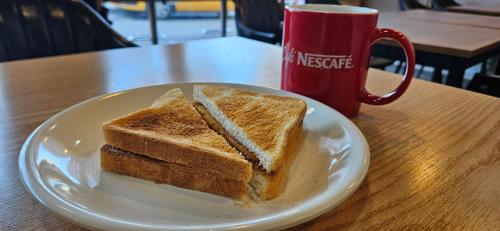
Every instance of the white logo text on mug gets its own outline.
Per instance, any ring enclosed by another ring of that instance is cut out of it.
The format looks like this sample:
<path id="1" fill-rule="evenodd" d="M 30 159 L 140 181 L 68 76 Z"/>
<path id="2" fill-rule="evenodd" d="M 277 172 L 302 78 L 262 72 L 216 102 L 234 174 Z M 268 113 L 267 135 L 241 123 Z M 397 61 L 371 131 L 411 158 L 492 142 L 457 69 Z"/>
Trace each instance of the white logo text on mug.
<path id="1" fill-rule="evenodd" d="M 313 68 L 326 69 L 351 69 L 354 67 L 352 63 L 352 55 L 330 55 L 316 54 L 298 51 L 296 52 L 294 48 L 290 49 L 285 48 L 284 57 L 285 62 L 294 63 L 295 61 L 296 65 L 304 66 Z M 295 58 L 297 54 L 297 60 Z"/>

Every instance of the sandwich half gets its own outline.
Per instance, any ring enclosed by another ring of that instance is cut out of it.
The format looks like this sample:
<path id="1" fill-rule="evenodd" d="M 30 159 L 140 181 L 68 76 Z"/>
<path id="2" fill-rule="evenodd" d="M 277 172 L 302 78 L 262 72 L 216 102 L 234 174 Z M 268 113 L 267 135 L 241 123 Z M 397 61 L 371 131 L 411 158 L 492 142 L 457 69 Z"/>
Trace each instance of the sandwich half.
<path id="1" fill-rule="evenodd" d="M 250 184 L 258 196 L 263 199 L 270 199 L 277 196 L 285 180 L 293 153 L 300 136 L 302 122 L 307 106 L 304 101 L 296 98 L 262 94 L 228 87 L 205 85 L 195 85 L 193 94 L 196 101 L 195 107 L 212 128 L 220 134 L 250 161 L 254 163 L 252 180 Z"/>
<path id="2" fill-rule="evenodd" d="M 101 154 L 100 159 L 102 168 L 108 171 L 120 174 L 160 183 L 170 184 L 175 186 L 214 194 L 236 198 L 240 198 L 247 195 L 247 182 L 219 176 L 210 172 L 205 171 L 205 169 L 199 169 L 185 166 L 181 164 L 173 163 L 162 161 L 138 154 L 127 151 L 105 144 L 100 151 Z"/>
<path id="3" fill-rule="evenodd" d="M 101 149 L 101 165 L 103 169 L 114 172 L 157 182 L 170 184 L 190 189 L 232 197 L 241 197 L 247 193 L 247 187 L 252 175 L 252 166 L 234 147 L 230 146 L 224 138 L 209 128 L 209 126 L 179 89 L 172 89 L 155 101 L 151 107 L 130 114 L 108 122 L 103 125 L 104 138 L 106 143 Z"/>

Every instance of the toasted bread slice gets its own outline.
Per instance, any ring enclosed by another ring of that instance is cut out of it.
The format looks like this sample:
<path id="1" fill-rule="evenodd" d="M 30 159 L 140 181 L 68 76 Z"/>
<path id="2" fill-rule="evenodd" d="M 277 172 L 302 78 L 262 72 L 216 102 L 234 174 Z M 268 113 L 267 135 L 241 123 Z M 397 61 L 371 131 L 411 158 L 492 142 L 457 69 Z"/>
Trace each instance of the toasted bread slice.
<path id="1" fill-rule="evenodd" d="M 101 149 L 101 165 L 103 169 L 120 174 L 126 175 L 151 181 L 158 183 L 165 183 L 189 189 L 211 193 L 234 198 L 240 198 L 247 194 L 247 182 L 227 179 L 218 175 L 204 171 L 206 169 L 199 169 L 188 167 L 184 165 L 175 163 L 170 163 L 150 158 L 113 147 L 109 145 L 104 145 Z"/>
<path id="2" fill-rule="evenodd" d="M 195 85 L 193 95 L 195 100 L 201 103 L 215 119 L 223 127 L 226 132 L 249 151 L 243 153 L 251 161 L 257 161 L 261 167 L 269 173 L 275 171 L 281 166 L 285 159 L 287 154 L 287 146 L 290 143 L 293 130 L 301 125 L 307 106 L 304 101 L 296 98 L 262 94 L 228 87 L 207 85 Z"/>
<path id="3" fill-rule="evenodd" d="M 294 157 L 293 155 L 301 142 L 301 126 L 297 126 L 291 133 L 290 145 L 287 146 L 287 154 L 280 168 L 271 173 L 267 173 L 262 167 L 258 166 L 257 162 L 253 163 L 252 177 L 249 183 L 254 194 L 260 198 L 260 199 L 267 200 L 274 198 L 284 189 L 289 169 Z M 223 136 L 227 141 L 239 151 L 246 156 L 256 156 L 226 131 L 224 129 L 221 124 L 216 121 L 214 117 L 212 117 L 205 107 L 199 103 L 195 103 L 194 106 L 196 109 L 212 129 Z"/>
<path id="4" fill-rule="evenodd" d="M 179 89 L 173 89 L 164 94 L 149 108 L 141 110 L 103 124 L 103 130 L 106 143 L 117 148 L 167 162 L 178 164 L 197 169 L 202 169 L 213 174 L 220 175 L 230 180 L 248 182 L 252 176 L 251 164 L 240 155 L 235 148 L 231 147 L 224 138 L 209 128 L 206 123 Z"/>

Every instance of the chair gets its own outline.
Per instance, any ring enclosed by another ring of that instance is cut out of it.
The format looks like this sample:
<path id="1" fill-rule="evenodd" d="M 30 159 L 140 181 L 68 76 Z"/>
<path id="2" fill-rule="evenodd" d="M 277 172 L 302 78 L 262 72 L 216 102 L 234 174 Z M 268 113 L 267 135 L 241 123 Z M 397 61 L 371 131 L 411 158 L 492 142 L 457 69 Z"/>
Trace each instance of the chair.
<path id="1" fill-rule="evenodd" d="M 438 10 L 444 10 L 447 8 L 445 7 L 453 6 L 457 6 L 461 5 L 453 0 L 432 0 L 432 8 Z"/>
<path id="2" fill-rule="evenodd" d="M 467 87 L 467 89 L 473 91 L 493 96 L 500 97 L 500 76 L 498 75 L 494 75 L 476 74 L 471 81 Z"/>
<path id="3" fill-rule="evenodd" d="M 281 43 L 282 37 L 282 26 L 284 14 L 284 6 L 283 1 L 273 0 L 234 0 L 235 4 L 235 21 L 238 35 L 244 37 L 261 41 L 274 44 Z"/>
<path id="4" fill-rule="evenodd" d="M 400 10 L 404 11 L 414 9 L 429 9 L 429 7 L 427 7 L 424 5 L 423 5 L 416 0 L 399 0 L 399 4 Z"/>
<path id="5" fill-rule="evenodd" d="M 79 0 L 2 0 L 0 11 L 0 61 L 7 61 L 40 57 L 75 53 L 108 49 L 136 46 L 110 28 L 106 22 L 101 16 L 85 3 Z"/>
<path id="6" fill-rule="evenodd" d="M 234 0 L 235 4 L 235 18 L 238 35 L 244 37 L 261 41 L 274 44 L 280 44 L 282 39 L 282 35 L 284 11 L 284 0 Z M 341 4 L 336 0 L 307 0 L 306 3 L 319 4 Z"/>
<path id="7" fill-rule="evenodd" d="M 104 0 L 81 0 L 83 1 L 88 4 L 88 5 L 102 16 L 107 22 L 111 24 L 111 22 L 108 18 L 108 9 L 102 5 Z"/>

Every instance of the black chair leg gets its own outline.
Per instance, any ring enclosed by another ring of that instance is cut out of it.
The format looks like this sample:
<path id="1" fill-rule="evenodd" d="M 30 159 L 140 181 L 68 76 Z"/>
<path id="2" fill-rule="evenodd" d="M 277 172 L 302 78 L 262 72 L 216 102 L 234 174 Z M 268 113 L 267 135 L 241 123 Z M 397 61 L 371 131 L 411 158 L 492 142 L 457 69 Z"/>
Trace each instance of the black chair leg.
<path id="1" fill-rule="evenodd" d="M 396 68 L 394 72 L 397 73 L 399 73 L 402 67 L 403 63 L 402 61 L 399 61 L 399 63 Z"/>

